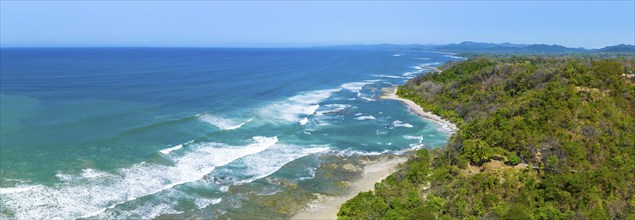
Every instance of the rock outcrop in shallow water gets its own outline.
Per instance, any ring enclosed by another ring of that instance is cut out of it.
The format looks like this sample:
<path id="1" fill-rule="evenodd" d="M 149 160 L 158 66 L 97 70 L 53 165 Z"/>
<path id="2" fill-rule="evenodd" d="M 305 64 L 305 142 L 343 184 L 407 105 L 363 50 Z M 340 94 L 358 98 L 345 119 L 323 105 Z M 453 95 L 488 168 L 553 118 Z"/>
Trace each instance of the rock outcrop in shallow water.
<path id="1" fill-rule="evenodd" d="M 349 156 L 333 154 L 322 154 L 319 161 L 323 161 L 315 171 L 315 178 L 299 181 L 295 181 L 280 177 L 269 177 L 246 184 L 229 186 L 227 192 L 236 195 L 237 199 L 231 200 L 224 200 L 212 207 L 176 215 L 163 215 L 158 219 L 189 218 L 195 218 L 205 216 L 215 216 L 220 219 L 234 218 L 238 219 L 247 218 L 289 218 L 303 210 L 321 206 L 321 201 L 338 196 L 347 194 L 352 187 L 351 183 L 363 176 L 364 168 L 369 165 L 399 157 L 407 157 L 410 153 L 406 152 L 402 155 L 357 155 Z M 239 212 L 226 210 L 241 210 Z"/>

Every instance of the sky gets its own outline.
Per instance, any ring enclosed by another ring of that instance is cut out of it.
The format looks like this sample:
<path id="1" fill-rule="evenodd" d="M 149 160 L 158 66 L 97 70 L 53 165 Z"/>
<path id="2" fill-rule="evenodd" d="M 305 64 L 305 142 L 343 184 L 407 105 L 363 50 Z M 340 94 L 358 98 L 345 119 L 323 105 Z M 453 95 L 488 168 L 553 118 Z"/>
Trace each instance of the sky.
<path id="1" fill-rule="evenodd" d="M 337 2 L 243 1 L 233 2 L 211 1 L 125 1 L 2 1 L 0 3 L 0 47 L 107 47 L 111 46 L 172 47 L 295 47 L 328 45 L 389 43 L 400 44 L 439 44 L 458 43 L 463 41 L 558 44 L 570 47 L 598 48 L 618 44 L 635 44 L 635 1 L 564 1 L 560 2 L 540 1 L 456 1 L 442 2 L 438 1 L 370 2 L 357 1 Z"/>

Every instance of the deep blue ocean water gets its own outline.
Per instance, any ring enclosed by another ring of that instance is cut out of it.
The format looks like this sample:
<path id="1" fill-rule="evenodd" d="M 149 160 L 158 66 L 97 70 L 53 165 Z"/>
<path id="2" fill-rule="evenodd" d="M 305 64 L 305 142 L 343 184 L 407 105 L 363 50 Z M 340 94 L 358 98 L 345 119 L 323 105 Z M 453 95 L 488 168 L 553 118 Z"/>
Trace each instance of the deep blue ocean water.
<path id="1" fill-rule="evenodd" d="M 228 186 L 252 183 L 274 174 L 296 182 L 310 181 L 319 162 L 318 154 L 373 154 L 401 152 L 409 149 L 442 146 L 451 134 L 439 125 L 413 115 L 399 101 L 379 99 L 381 88 L 397 85 L 418 74 L 425 74 L 424 66 L 434 66 L 459 58 L 443 53 L 416 51 L 306 48 L 301 49 L 139 48 L 2 48 L 0 64 L 1 121 L 0 170 L 0 217 L 24 219 L 77 218 L 152 218 L 162 214 L 179 213 L 219 205 L 233 196 L 226 190 Z M 223 177 L 221 181 L 210 181 L 211 177 Z"/>

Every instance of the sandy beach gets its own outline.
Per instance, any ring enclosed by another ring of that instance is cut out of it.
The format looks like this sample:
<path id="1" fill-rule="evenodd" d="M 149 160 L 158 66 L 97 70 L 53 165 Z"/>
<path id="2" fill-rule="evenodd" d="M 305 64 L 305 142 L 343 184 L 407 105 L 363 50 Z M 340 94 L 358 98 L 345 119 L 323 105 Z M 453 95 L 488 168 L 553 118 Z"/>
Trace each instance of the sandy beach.
<path id="1" fill-rule="evenodd" d="M 417 115 L 424 118 L 429 119 L 441 125 L 445 129 L 447 129 L 452 132 L 456 132 L 458 128 L 455 124 L 442 118 L 434 113 L 423 110 L 421 107 L 414 102 L 410 100 L 399 97 L 396 95 L 397 91 L 397 87 L 388 88 L 382 89 L 384 94 L 379 98 L 386 99 L 391 99 L 400 101 L 408 107 L 410 111 Z"/>
<path id="2" fill-rule="evenodd" d="M 336 219 L 340 207 L 343 203 L 357 195 L 359 192 L 363 192 L 373 190 L 376 182 L 379 182 L 394 172 L 397 168 L 399 164 L 405 162 L 407 158 L 401 158 L 388 160 L 368 165 L 364 168 L 363 177 L 351 183 L 351 189 L 350 193 L 344 196 L 334 197 L 325 200 L 317 207 L 302 211 L 295 215 L 290 219 Z"/>
<path id="3" fill-rule="evenodd" d="M 399 158 L 397 159 L 389 160 L 369 165 L 364 168 L 364 176 L 358 180 L 351 183 L 351 192 L 345 196 L 333 197 L 321 202 L 319 206 L 314 208 L 302 211 L 295 215 L 290 219 L 336 219 L 340 207 L 343 203 L 352 198 L 360 192 L 372 190 L 374 189 L 374 184 L 382 180 L 394 172 L 397 168 L 398 164 L 406 161 L 406 158 Z M 410 100 L 398 97 L 396 94 L 397 87 L 383 89 L 383 95 L 379 98 L 386 99 L 391 99 L 400 101 L 406 105 L 412 113 L 424 118 L 429 119 L 439 124 L 444 128 L 452 132 L 456 132 L 457 128 L 455 124 L 444 119 L 439 116 L 424 110 L 417 104 Z"/>

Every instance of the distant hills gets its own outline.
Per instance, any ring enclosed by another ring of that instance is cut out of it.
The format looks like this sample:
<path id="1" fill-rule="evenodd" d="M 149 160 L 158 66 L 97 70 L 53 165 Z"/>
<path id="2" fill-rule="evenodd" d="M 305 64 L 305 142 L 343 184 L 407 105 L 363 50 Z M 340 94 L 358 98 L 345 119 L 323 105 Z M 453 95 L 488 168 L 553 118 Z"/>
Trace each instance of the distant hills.
<path id="1" fill-rule="evenodd" d="M 621 45 L 609 46 L 599 49 L 599 51 L 604 52 L 610 52 L 629 53 L 635 53 L 635 45 L 633 45 L 619 44 Z"/>
<path id="2" fill-rule="evenodd" d="M 457 44 L 451 44 L 442 46 L 435 48 L 437 50 L 453 52 L 487 53 L 525 53 L 529 54 L 538 53 L 578 53 L 589 52 L 590 50 L 582 48 L 569 48 L 559 45 L 535 44 L 528 45 L 518 44 L 504 43 L 500 44 L 473 42 L 468 41 Z"/>
<path id="3" fill-rule="evenodd" d="M 534 54 L 553 54 L 576 53 L 602 52 L 611 53 L 635 53 L 635 46 L 633 45 L 619 44 L 621 45 L 610 46 L 599 49 L 571 48 L 560 45 L 534 44 L 529 45 L 523 44 L 519 44 L 503 43 L 499 44 L 491 43 L 484 43 L 467 41 L 457 44 L 452 44 L 439 46 L 434 48 L 436 50 L 452 52 L 486 53 L 511 53 Z"/>
<path id="4" fill-rule="evenodd" d="M 467 41 L 457 44 L 450 44 L 437 47 L 434 49 L 442 50 L 463 51 L 467 50 L 471 51 L 478 50 L 489 51 L 506 50 L 510 49 L 521 48 L 529 46 L 530 45 L 523 44 L 501 43 L 502 44 L 490 43 L 484 43 L 478 42 Z"/>
<path id="5" fill-rule="evenodd" d="M 351 45 L 329 46 L 325 48 L 346 48 L 369 49 L 380 49 L 420 50 L 429 50 L 459 53 L 468 53 L 485 54 L 489 53 L 494 54 L 573 54 L 596 53 L 609 53 L 630 54 L 635 55 L 635 45 L 620 44 L 620 45 L 609 46 L 599 49 L 571 48 L 560 45 L 534 44 L 515 44 L 506 42 L 504 43 L 488 43 L 468 41 L 465 41 L 457 44 L 437 45 L 430 45 L 412 44 L 408 45 L 388 44 L 377 44 L 371 45 L 361 44 Z"/>

